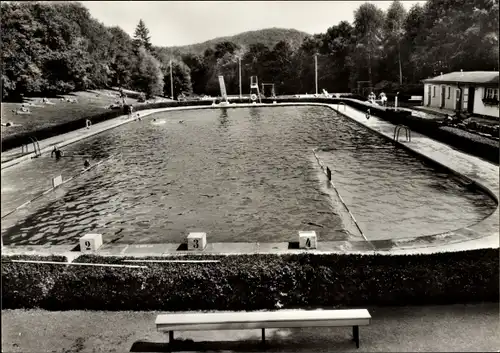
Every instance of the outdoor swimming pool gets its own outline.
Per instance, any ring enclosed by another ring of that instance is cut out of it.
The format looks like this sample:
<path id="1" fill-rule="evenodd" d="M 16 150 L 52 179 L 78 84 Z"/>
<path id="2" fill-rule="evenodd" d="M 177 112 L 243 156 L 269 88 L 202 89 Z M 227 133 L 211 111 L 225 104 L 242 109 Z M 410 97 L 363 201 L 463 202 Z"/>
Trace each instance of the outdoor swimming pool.
<path id="1" fill-rule="evenodd" d="M 341 211 L 312 152 L 312 148 L 319 148 L 318 155 L 331 170 L 334 183 L 369 240 L 413 237 L 446 232 L 474 224 L 493 212 L 497 205 L 487 195 L 469 190 L 447 174 L 439 172 L 403 150 L 395 148 L 390 142 L 326 107 L 287 107 L 192 110 L 160 113 L 106 132 L 68 147 L 65 151 L 93 155 L 95 161 L 114 155 L 109 161 L 82 175 L 18 211 L 2 219 L 3 244 L 33 245 L 50 244 L 76 244 L 78 238 L 88 232 L 102 233 L 105 242 L 126 243 L 181 243 L 189 231 L 206 231 L 211 242 L 266 242 L 295 241 L 299 230 L 316 230 L 320 241 L 350 239 L 351 235 L 345 230 Z M 43 157 L 2 171 L 2 215 L 49 187 L 51 177 L 62 174 L 64 179 L 82 169 L 82 158 L 65 158 L 59 162 Z"/>

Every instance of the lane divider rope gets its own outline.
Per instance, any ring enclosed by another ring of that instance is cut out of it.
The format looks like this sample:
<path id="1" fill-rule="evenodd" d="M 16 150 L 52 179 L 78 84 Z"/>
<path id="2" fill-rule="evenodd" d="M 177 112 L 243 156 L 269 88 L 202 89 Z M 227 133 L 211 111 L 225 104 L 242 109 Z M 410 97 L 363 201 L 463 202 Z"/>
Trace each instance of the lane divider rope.
<path id="1" fill-rule="evenodd" d="M 361 229 L 354 216 L 351 212 L 338 191 L 332 180 L 329 180 L 330 185 L 332 186 L 344 207 L 347 211 L 357 228 L 364 240 L 368 242 L 368 240 Z M 321 167 L 322 171 L 326 174 L 326 167 L 316 153 L 317 149 L 313 147 L 313 153 L 318 163 Z"/>
<path id="2" fill-rule="evenodd" d="M 85 169 L 75 176 L 72 176 L 62 182 L 62 183 L 55 187 L 52 187 L 42 192 L 30 200 L 17 207 L 11 211 L 2 216 L 0 219 L 4 219 L 6 217 L 10 215 L 33 202 L 45 195 L 54 190 L 60 186 L 65 184 L 79 176 L 105 162 L 112 158 L 112 157 L 116 155 L 117 154 L 113 154 L 89 167 Z"/>

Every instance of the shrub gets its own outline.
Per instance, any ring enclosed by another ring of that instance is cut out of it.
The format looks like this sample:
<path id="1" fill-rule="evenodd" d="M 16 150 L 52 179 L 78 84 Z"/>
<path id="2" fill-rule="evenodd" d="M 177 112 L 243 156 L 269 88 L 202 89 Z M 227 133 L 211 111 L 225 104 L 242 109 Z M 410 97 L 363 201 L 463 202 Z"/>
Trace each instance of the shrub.
<path id="1" fill-rule="evenodd" d="M 166 310 L 170 311 L 201 310 L 243 310 L 276 309 L 279 302 L 284 308 L 346 307 L 374 305 L 423 305 L 493 301 L 498 301 L 499 295 L 498 269 L 499 253 L 497 248 L 462 252 L 443 253 L 428 255 L 359 255 L 313 254 L 189 255 L 182 259 L 219 259 L 220 263 L 145 263 L 145 269 L 123 268 L 7 263 L 2 266 L 2 292 L 4 308 L 28 308 L 39 307 L 51 310 Z M 74 260 L 80 262 L 105 263 L 123 263 L 123 258 L 86 256 Z"/>
<path id="2" fill-rule="evenodd" d="M 144 93 L 140 93 L 137 98 L 138 102 L 140 103 L 144 103 L 146 101 L 146 97 Z"/>
<path id="3" fill-rule="evenodd" d="M 48 255 L 2 255 L 1 259 L 2 263 L 4 262 L 8 262 L 11 260 L 19 260 L 40 261 L 44 261 L 63 262 L 67 262 L 67 260 L 66 256 L 58 255 L 46 254 Z"/>
<path id="4" fill-rule="evenodd" d="M 62 277 L 65 270 L 65 265 L 44 264 L 22 263 L 7 262 L 2 264 L 2 290 L 3 308 L 29 308 L 44 307 L 44 301 L 51 295 L 56 279 Z"/>

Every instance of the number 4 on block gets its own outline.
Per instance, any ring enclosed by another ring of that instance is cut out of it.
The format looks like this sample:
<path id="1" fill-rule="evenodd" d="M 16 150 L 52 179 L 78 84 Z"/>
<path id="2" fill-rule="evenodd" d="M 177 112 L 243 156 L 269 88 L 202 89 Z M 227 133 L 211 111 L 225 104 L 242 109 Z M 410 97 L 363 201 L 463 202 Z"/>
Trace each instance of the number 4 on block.
<path id="1" fill-rule="evenodd" d="M 299 234 L 299 248 L 304 249 L 316 249 L 317 247 L 317 236 L 315 231 L 300 231 Z"/>

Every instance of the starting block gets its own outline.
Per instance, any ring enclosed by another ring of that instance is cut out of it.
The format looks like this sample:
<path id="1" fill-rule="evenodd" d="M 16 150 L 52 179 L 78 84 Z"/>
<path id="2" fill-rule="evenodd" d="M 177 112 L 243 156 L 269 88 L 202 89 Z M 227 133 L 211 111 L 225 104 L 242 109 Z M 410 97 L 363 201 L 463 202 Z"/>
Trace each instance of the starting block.
<path id="1" fill-rule="evenodd" d="M 299 231 L 299 248 L 302 249 L 316 249 L 317 247 L 317 236 L 315 231 Z"/>
<path id="2" fill-rule="evenodd" d="M 92 234 L 90 233 L 85 235 L 80 238 L 80 251 L 83 252 L 90 252 L 98 250 L 102 245 L 103 243 L 102 238 L 102 234 Z"/>
<path id="3" fill-rule="evenodd" d="M 205 232 L 191 232 L 187 237 L 187 246 L 189 251 L 203 251 L 207 245 L 206 234 Z"/>

